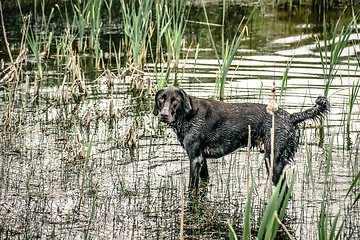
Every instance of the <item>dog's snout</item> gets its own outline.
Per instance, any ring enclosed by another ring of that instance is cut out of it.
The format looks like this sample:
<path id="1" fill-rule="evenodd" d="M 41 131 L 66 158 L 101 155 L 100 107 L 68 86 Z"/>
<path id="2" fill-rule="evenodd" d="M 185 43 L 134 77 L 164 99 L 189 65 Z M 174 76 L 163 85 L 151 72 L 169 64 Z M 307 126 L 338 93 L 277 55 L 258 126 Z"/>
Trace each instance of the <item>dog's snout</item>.
<path id="1" fill-rule="evenodd" d="M 160 121 L 164 122 L 165 123 L 171 123 L 172 119 L 171 120 L 171 115 L 168 108 L 164 108 L 166 109 L 162 109 L 162 111 L 160 113 Z"/>

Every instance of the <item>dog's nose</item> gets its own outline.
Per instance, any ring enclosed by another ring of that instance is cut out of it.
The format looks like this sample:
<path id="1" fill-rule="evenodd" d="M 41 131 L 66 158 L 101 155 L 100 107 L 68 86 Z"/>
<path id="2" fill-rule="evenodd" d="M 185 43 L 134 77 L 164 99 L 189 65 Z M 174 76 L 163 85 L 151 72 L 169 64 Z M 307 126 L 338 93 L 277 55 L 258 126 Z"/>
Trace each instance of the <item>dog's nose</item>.
<path id="1" fill-rule="evenodd" d="M 168 114 L 166 113 L 161 113 L 160 115 L 161 119 L 168 119 Z"/>

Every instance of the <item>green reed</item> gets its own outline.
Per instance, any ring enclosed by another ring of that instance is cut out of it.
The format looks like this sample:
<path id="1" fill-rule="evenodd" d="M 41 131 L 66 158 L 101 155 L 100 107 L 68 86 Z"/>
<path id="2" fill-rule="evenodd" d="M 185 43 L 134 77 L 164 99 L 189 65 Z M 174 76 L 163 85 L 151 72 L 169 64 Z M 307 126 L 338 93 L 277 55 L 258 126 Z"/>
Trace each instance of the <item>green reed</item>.
<path id="1" fill-rule="evenodd" d="M 259 228 L 257 234 L 257 239 L 275 239 L 282 220 L 284 219 L 286 208 L 295 182 L 296 174 L 294 174 L 288 189 L 288 191 L 285 191 L 286 187 L 286 183 L 282 184 L 283 180 L 282 177 L 276 187 L 269 200 L 264 211 L 259 224 Z M 251 204 L 252 200 L 253 184 L 252 184 L 246 203 L 243 228 L 243 240 L 251 239 L 251 233 L 250 231 L 251 221 L 250 217 L 251 213 Z M 283 230 L 287 231 L 286 229 Z"/>
<path id="2" fill-rule="evenodd" d="M 334 138 L 335 134 L 333 133 L 329 142 L 329 147 L 327 155 L 325 173 L 325 177 L 323 194 L 323 198 L 321 203 L 321 207 L 318 222 L 318 236 L 320 240 L 335 239 L 341 239 L 341 234 L 343 230 L 344 225 L 350 213 L 352 212 L 355 205 L 360 198 L 360 193 L 356 193 L 355 198 L 345 212 L 341 222 L 338 222 L 342 210 L 341 207 L 331 221 L 329 211 L 331 208 L 328 198 L 329 199 L 328 195 L 330 194 L 328 184 L 329 184 L 328 179 L 330 167 L 331 166 L 332 154 L 334 146 Z M 346 195 L 345 194 L 344 203 L 353 191 L 359 180 L 360 176 L 360 170 L 354 179 L 351 183 Z M 346 237 L 348 237 L 350 240 L 352 235 Z"/>
<path id="3" fill-rule="evenodd" d="M 166 12 L 167 8 L 165 4 L 168 1 L 164 0 L 156 0 L 155 4 L 156 28 L 156 38 L 155 57 L 155 61 L 153 61 L 157 64 L 161 55 L 162 49 L 162 40 L 167 30 L 170 23 L 170 21 L 167 16 Z M 150 50 L 151 52 L 151 47 Z"/>
<path id="4" fill-rule="evenodd" d="M 91 28 L 89 42 L 90 47 L 95 50 L 95 65 L 99 70 L 100 66 L 100 60 L 103 60 L 102 55 L 102 51 L 100 45 L 100 34 L 102 22 L 101 19 L 101 9 L 103 1 L 104 0 L 93 0 L 92 2 L 91 15 L 90 13 L 91 19 Z"/>
<path id="5" fill-rule="evenodd" d="M 158 89 L 161 89 L 165 87 L 169 84 L 170 68 L 169 66 L 168 66 L 163 62 L 160 67 L 160 74 L 156 69 L 155 79 L 157 83 L 158 87 Z"/>
<path id="6" fill-rule="evenodd" d="M 355 102 L 357 99 L 359 93 L 360 87 L 360 80 L 359 78 L 355 84 L 355 79 L 352 85 L 349 89 L 349 98 L 347 118 L 347 126 L 349 129 L 350 124 L 352 111 L 354 106 Z"/>
<path id="7" fill-rule="evenodd" d="M 35 34 L 31 28 L 30 31 L 28 35 L 27 36 L 27 40 L 28 44 L 34 55 L 37 63 L 38 70 L 40 78 L 44 77 L 43 76 L 42 66 L 41 59 L 41 55 L 40 57 L 41 51 L 41 42 L 36 31 Z"/>
<path id="8" fill-rule="evenodd" d="M 308 165 L 308 169 L 311 181 L 313 192 L 314 197 L 315 195 L 315 184 L 312 168 L 312 153 L 310 149 L 309 150 L 309 145 L 305 143 L 305 149 L 307 160 Z"/>
<path id="9" fill-rule="evenodd" d="M 328 239 L 328 237 L 327 230 L 329 222 L 329 213 L 326 209 L 327 190 L 328 186 L 328 176 L 330 168 L 332 156 L 334 139 L 334 133 L 333 133 L 330 140 L 329 145 L 329 149 L 328 149 L 326 165 L 325 170 L 325 177 L 324 182 L 323 199 L 321 205 L 321 209 L 318 224 L 318 233 L 319 239 Z M 336 223 L 339 212 L 338 213 L 335 222 L 334 221 L 331 228 L 336 227 Z"/>
<path id="10" fill-rule="evenodd" d="M 119 42 L 119 46 L 117 50 L 113 41 L 113 47 L 114 51 L 115 59 L 117 70 L 119 77 L 121 74 L 121 62 L 122 64 L 121 59 L 121 42 Z"/>
<path id="11" fill-rule="evenodd" d="M 288 78 L 288 74 L 294 57 L 294 55 L 293 55 L 290 61 L 288 61 L 283 75 L 281 88 L 279 98 L 280 105 L 281 104 L 281 100 L 284 92 L 286 92 Z"/>
<path id="12" fill-rule="evenodd" d="M 343 224 L 341 224 L 341 226 L 338 230 L 338 232 L 335 238 L 335 230 L 336 230 L 339 217 L 340 213 L 340 209 L 338 212 L 335 216 L 332 222 L 330 221 L 329 212 L 329 208 L 331 207 L 326 208 L 328 204 L 327 199 L 328 192 L 327 194 L 328 184 L 328 177 L 331 164 L 333 148 L 334 138 L 334 133 L 333 133 L 330 140 L 329 145 L 326 164 L 325 173 L 325 177 L 323 195 L 323 199 L 321 204 L 321 208 L 319 217 L 318 226 L 318 235 L 319 239 L 338 239 L 340 232 L 342 228 Z M 328 226 L 330 223 L 330 232 L 328 232 Z"/>
<path id="13" fill-rule="evenodd" d="M 247 240 L 251 238 L 251 225 L 250 221 L 251 209 L 252 196 L 253 190 L 253 182 L 250 188 L 249 193 L 249 194 L 247 198 L 245 210 L 244 223 L 243 236 L 243 240 Z"/>
<path id="14" fill-rule="evenodd" d="M 109 0 L 107 1 L 105 0 L 104 2 L 108 11 L 108 23 L 111 23 L 112 21 L 112 12 L 111 12 L 113 4 L 113 0 Z"/>
<path id="15" fill-rule="evenodd" d="M 223 2 L 222 24 L 221 29 L 222 29 L 221 40 L 221 50 L 222 56 L 221 54 L 222 59 L 221 60 L 216 47 L 216 45 L 212 35 L 205 5 L 203 0 L 202 1 L 203 9 L 208 27 L 210 38 L 218 63 L 219 67 L 219 71 L 216 78 L 215 89 L 215 97 L 219 99 L 224 99 L 224 94 L 226 78 L 232 62 L 236 54 L 241 42 L 247 28 L 248 23 L 250 22 L 255 11 L 260 4 L 261 0 L 257 2 L 247 20 L 245 24 L 239 35 L 238 33 L 245 19 L 243 18 L 237 28 L 236 34 L 234 36 L 232 41 L 225 40 L 225 35 L 224 31 L 225 25 L 225 20 L 226 4 L 225 0 Z"/>
<path id="16" fill-rule="evenodd" d="M 170 71 L 170 66 L 166 62 L 163 51 L 164 48 L 163 43 L 163 39 L 166 33 L 171 22 L 166 13 L 167 11 L 166 0 L 156 0 L 155 4 L 156 22 L 156 36 L 155 59 L 154 61 L 155 65 L 154 72 L 155 70 L 155 79 L 159 89 L 164 88 L 168 83 L 168 78 Z M 160 73 L 158 73 L 158 65 L 160 65 Z M 151 48 L 150 49 L 151 55 L 153 55 Z"/>
<path id="17" fill-rule="evenodd" d="M 42 15 L 41 19 L 40 30 L 35 22 L 35 27 L 30 27 L 26 35 L 26 39 L 29 46 L 35 57 L 40 79 L 43 78 L 42 59 L 44 55 L 48 55 L 50 51 L 50 48 L 53 37 L 53 31 L 50 30 L 50 22 L 53 16 L 54 8 L 51 9 L 49 16 L 46 16 L 45 9 L 45 0 L 42 1 L 41 7 L 41 11 Z M 36 16 L 37 0 L 34 3 L 34 18 L 36 21 Z M 24 25 L 28 25 L 30 22 L 26 24 L 26 18 L 23 17 Z M 21 13 L 20 3 L 18 0 L 18 5 Z"/>
<path id="18" fill-rule="evenodd" d="M 85 37 L 86 29 L 89 25 L 89 23 L 87 19 L 89 18 L 91 13 L 91 9 L 90 2 L 84 1 L 83 2 L 79 1 L 78 0 L 77 5 L 73 4 L 72 3 L 73 17 L 73 22 L 70 27 L 76 26 L 77 33 L 76 33 L 78 40 L 78 50 L 79 52 L 83 52 L 85 51 L 86 43 L 85 44 L 86 39 Z M 68 17 L 66 22 L 70 24 Z"/>
<path id="19" fill-rule="evenodd" d="M 102 51 L 100 45 L 100 36 L 102 23 L 101 16 L 101 11 L 104 0 L 88 0 L 82 2 L 78 0 L 77 5 L 72 5 L 73 13 L 73 23 L 71 26 L 77 26 L 77 35 L 79 40 L 78 47 L 78 52 L 84 52 L 88 46 L 91 50 L 94 50 L 95 58 L 95 67 L 100 69 L 100 65 L 102 58 Z M 108 11 L 110 11 L 109 7 L 112 5 L 106 4 Z M 88 40 L 86 43 L 86 37 L 88 33 Z M 109 3 L 112 4 L 112 2 Z"/>
<path id="20" fill-rule="evenodd" d="M 54 10 L 54 8 L 51 8 L 51 11 L 48 17 L 46 16 L 45 9 L 46 9 L 45 4 L 45 0 L 43 0 L 42 5 L 41 3 L 42 15 L 42 30 L 41 34 L 44 35 L 42 41 L 44 41 L 44 51 L 47 55 L 48 57 L 50 50 L 50 48 L 54 32 L 50 30 L 50 22 L 53 16 Z"/>
<path id="21" fill-rule="evenodd" d="M 122 13 L 123 18 L 124 30 L 126 37 L 126 43 L 129 47 L 128 52 L 128 57 L 130 64 L 134 63 L 136 68 L 142 69 L 144 63 L 146 58 L 147 48 L 149 39 L 153 30 L 153 27 L 151 23 L 152 14 L 152 10 L 153 0 L 147 1 L 139 1 L 137 7 L 135 1 L 130 1 L 130 3 L 125 3 L 125 1 L 121 1 Z"/>
<path id="22" fill-rule="evenodd" d="M 330 46 L 328 46 L 328 41 L 327 36 L 328 38 L 326 23 L 326 8 L 324 4 L 323 23 L 323 35 L 324 53 L 322 52 L 322 48 L 318 39 L 317 42 L 317 46 L 320 56 L 320 58 L 324 75 L 324 96 L 328 97 L 329 90 L 332 83 L 338 71 L 338 66 L 341 56 L 341 55 L 349 40 L 349 38 L 354 28 L 354 24 L 359 13 L 355 17 L 354 15 L 351 22 L 347 26 L 342 28 L 339 37 L 337 37 L 337 34 L 341 17 L 338 20 L 335 25 L 331 41 L 329 42 Z M 328 53 L 328 47 L 330 47 L 330 53 Z"/>
<path id="23" fill-rule="evenodd" d="M 56 52 L 56 63 L 58 70 L 60 70 L 61 60 L 64 55 L 65 57 L 66 47 L 67 39 L 66 34 L 62 34 L 59 38 L 55 38 Z"/>
<path id="24" fill-rule="evenodd" d="M 286 208 L 295 182 L 296 174 L 293 175 L 287 193 L 286 190 L 286 182 L 282 183 L 285 179 L 281 178 L 269 200 L 262 217 L 259 229 L 257 236 L 258 239 L 275 239 L 277 233 L 280 225 L 280 223 L 283 219 L 285 215 Z"/>
<path id="25" fill-rule="evenodd" d="M 167 47 L 168 55 L 172 57 L 173 69 L 175 74 L 174 79 L 174 85 L 178 85 L 177 79 L 178 67 L 180 56 L 181 47 L 184 43 L 184 33 L 186 26 L 186 22 L 189 16 L 192 2 L 190 2 L 179 0 L 171 0 L 170 7 L 166 9 L 166 14 L 167 18 L 170 23 L 165 34 L 165 39 Z M 167 6 L 167 0 L 164 5 Z"/>

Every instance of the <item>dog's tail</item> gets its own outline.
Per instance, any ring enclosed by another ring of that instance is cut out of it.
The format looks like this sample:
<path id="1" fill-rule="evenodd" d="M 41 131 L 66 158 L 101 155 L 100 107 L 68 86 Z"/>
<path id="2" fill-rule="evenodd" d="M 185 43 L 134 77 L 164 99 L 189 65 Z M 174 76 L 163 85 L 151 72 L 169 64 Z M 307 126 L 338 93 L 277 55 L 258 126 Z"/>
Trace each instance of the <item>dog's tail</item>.
<path id="1" fill-rule="evenodd" d="M 304 121 L 304 120 L 311 119 L 315 120 L 316 119 L 324 115 L 330 111 L 330 104 L 327 98 L 323 97 L 324 96 L 319 96 L 316 100 L 316 105 L 310 109 L 300 112 L 291 114 L 290 118 L 292 123 L 295 125 Z"/>

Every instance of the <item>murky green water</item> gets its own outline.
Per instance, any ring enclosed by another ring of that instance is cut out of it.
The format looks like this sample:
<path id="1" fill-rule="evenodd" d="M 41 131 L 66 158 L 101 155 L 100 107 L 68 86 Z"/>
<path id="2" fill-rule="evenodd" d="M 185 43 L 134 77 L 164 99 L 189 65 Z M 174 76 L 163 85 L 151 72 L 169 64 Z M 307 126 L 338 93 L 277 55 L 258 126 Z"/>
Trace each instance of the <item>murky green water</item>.
<path id="1" fill-rule="evenodd" d="M 103 71 L 95 70 L 92 59 L 87 54 L 81 58 L 88 95 L 77 102 L 77 97 L 69 94 L 69 104 L 59 104 L 59 90 L 65 74 L 65 66 L 57 67 L 55 54 L 43 60 L 44 78 L 38 82 L 38 94 L 34 94 L 34 57 L 30 55 L 24 63 L 22 75 L 30 77 L 30 95 L 25 96 L 25 81 L 19 83 L 13 108 L 14 126 L 9 132 L 4 132 L 5 114 L 10 85 L 1 82 L 0 103 L 2 111 L 0 149 L 0 228 L 1 238 L 53 238 L 178 239 L 180 231 L 181 203 L 181 188 L 188 185 L 189 164 L 185 151 L 180 147 L 172 130 L 162 124 L 152 115 L 153 99 L 156 88 L 155 66 L 150 59 L 144 67 L 144 91 L 131 90 L 134 79 L 129 70 L 122 76 L 118 75 L 114 59 L 109 59 L 109 37 L 114 42 L 123 35 L 121 23 L 113 16 L 114 24 L 104 24 L 101 38 L 106 69 L 114 73 L 112 90 L 106 83 L 108 76 L 96 80 Z M 318 239 L 317 226 L 325 187 L 329 190 L 325 198 L 331 220 L 340 209 L 340 220 L 349 212 L 341 237 L 360 237 L 359 202 L 351 208 L 351 204 L 359 193 L 359 182 L 345 201 L 345 196 L 359 169 L 359 106 L 356 100 L 348 132 L 346 128 L 350 86 L 359 79 L 359 36 L 355 31 L 350 37 L 349 45 L 343 51 L 337 73 L 330 88 L 331 113 L 326 118 L 323 139 L 312 121 L 302 128 L 299 149 L 287 172 L 290 177 L 296 173 L 295 185 L 284 223 L 294 239 Z M 316 40 L 322 42 L 322 11 L 305 7 L 291 11 L 275 9 L 267 6 L 257 11 L 229 72 L 225 90 L 225 101 L 269 103 L 271 99 L 270 89 L 274 80 L 279 90 L 288 61 L 292 61 L 286 89 L 279 103 L 286 111 L 295 112 L 312 107 L 317 96 L 324 94 L 324 75 Z M 228 218 L 241 238 L 246 199 L 246 148 L 222 158 L 209 160 L 210 181 L 205 198 L 200 202 L 195 211 L 189 207 L 189 199 L 185 196 L 185 211 L 184 232 L 187 239 L 226 239 L 229 233 L 226 224 Z M 182 50 L 178 78 L 181 86 L 190 94 L 205 98 L 214 95 L 214 82 L 218 69 L 201 5 L 194 4 L 185 33 L 185 46 Z M 267 197 L 267 174 L 262 154 L 255 150 L 251 154 L 251 178 L 254 183 L 252 218 L 252 230 L 256 231 Z M 241 3 L 230 3 L 227 9 L 225 33 L 227 37 L 233 36 L 238 23 L 251 12 L 252 7 L 246 7 Z M 5 23 L 13 57 L 18 54 L 21 36 L 17 30 L 22 27 L 15 16 L 6 16 Z M 222 3 L 210 3 L 206 5 L 210 23 L 221 24 Z M 324 184 L 325 167 L 332 133 L 335 137 L 328 183 Z M 333 29 L 344 7 L 330 9 L 327 15 L 329 31 Z M 219 49 L 221 45 L 221 26 L 211 26 L 212 33 Z M 341 28 L 350 22 L 352 8 L 348 8 L 341 19 Z M 1 39 L 1 57 L 9 64 L 3 36 Z M 111 117 L 108 109 L 113 98 L 116 117 Z M 313 187 L 308 166 L 309 155 L 315 182 Z M 197 43 L 200 49 L 196 62 L 194 58 Z M 81 158 L 83 145 L 85 158 Z"/>

